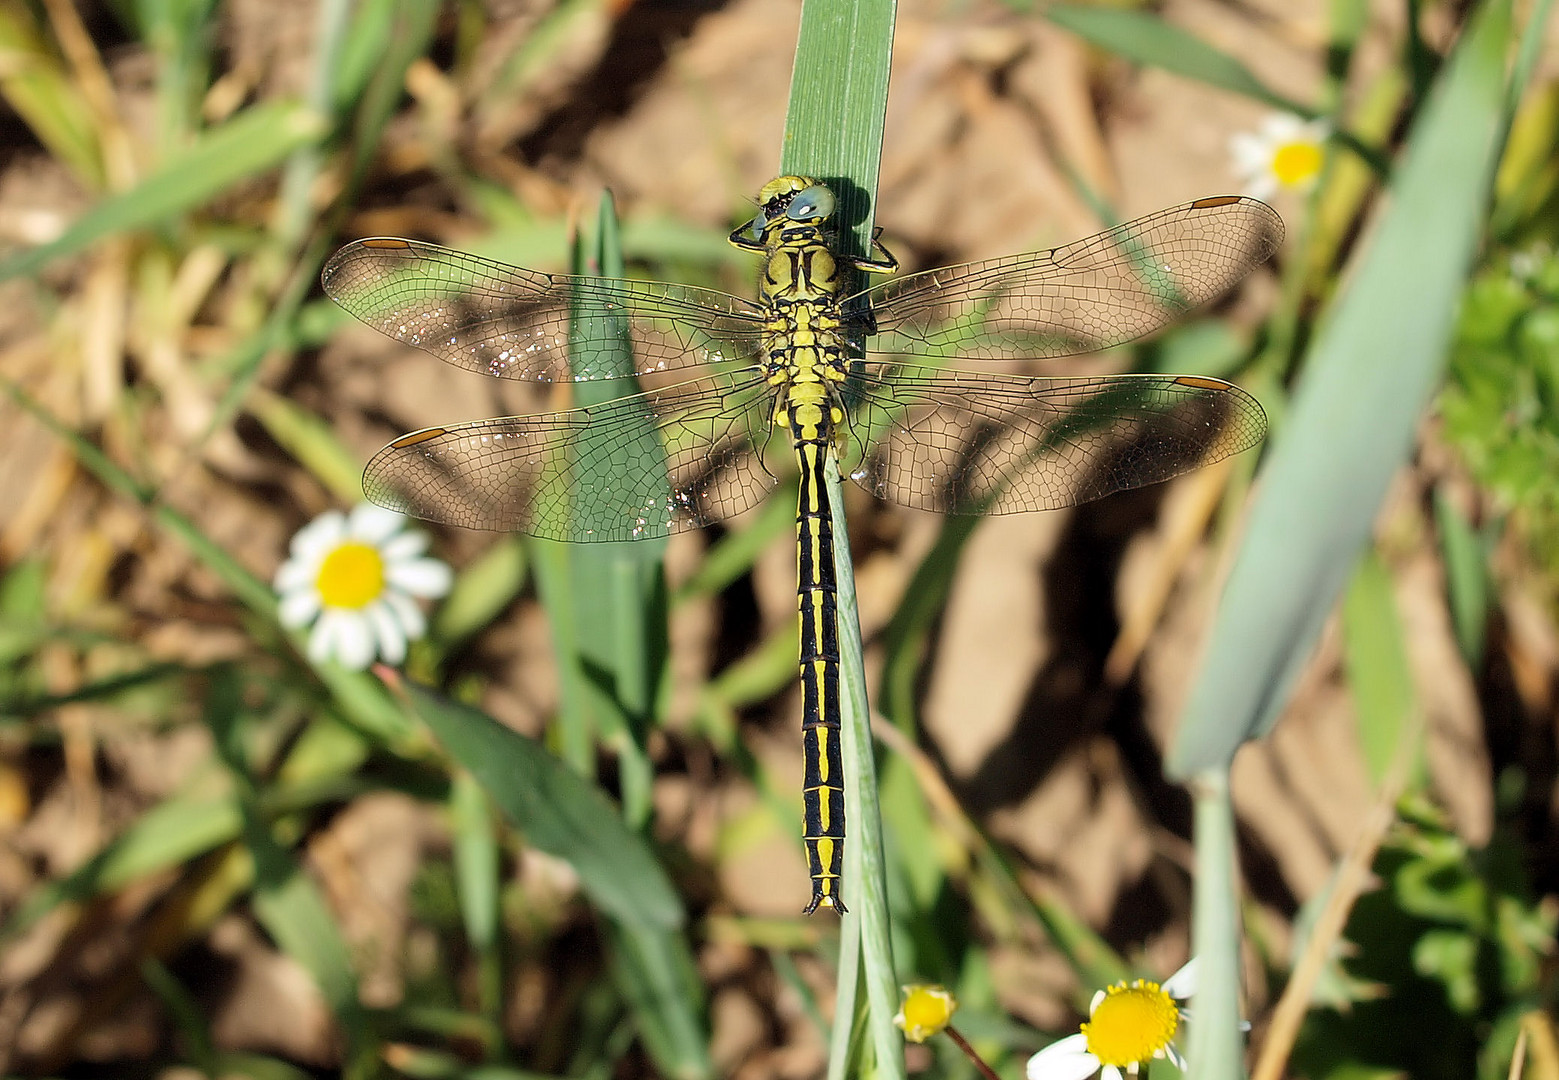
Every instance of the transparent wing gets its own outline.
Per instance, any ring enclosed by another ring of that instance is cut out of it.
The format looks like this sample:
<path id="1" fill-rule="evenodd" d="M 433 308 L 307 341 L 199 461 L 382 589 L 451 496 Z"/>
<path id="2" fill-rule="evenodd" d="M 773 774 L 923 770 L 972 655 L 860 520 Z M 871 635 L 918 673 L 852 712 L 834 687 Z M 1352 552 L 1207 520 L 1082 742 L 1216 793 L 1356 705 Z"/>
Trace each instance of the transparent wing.
<path id="1" fill-rule="evenodd" d="M 720 292 L 682 285 L 544 274 L 425 243 L 393 238 L 357 240 L 338 251 L 321 272 L 325 292 L 354 316 L 390 337 L 424 350 L 456 366 L 492 376 L 539 382 L 580 381 L 625 375 L 612 359 L 622 345 L 610 320 L 585 321 L 574 317 L 580 312 L 623 314 L 632 344 L 634 375 L 734 362 L 751 363 L 759 354 L 761 309 L 749 301 Z"/>
<path id="2" fill-rule="evenodd" d="M 760 459 L 770 424 L 761 400 L 771 392 L 758 374 L 712 376 L 572 410 L 499 418 L 419 431 L 395 440 L 376 454 L 365 469 L 364 490 L 373 502 L 423 518 L 470 528 L 521 531 L 544 538 L 569 541 L 618 541 L 661 536 L 737 514 L 754 506 L 775 483 Z"/>
<path id="3" fill-rule="evenodd" d="M 894 279 L 851 297 L 843 305 L 864 327 L 874 320 L 877 332 L 868 345 L 873 353 L 942 358 L 997 359 L 1043 358 L 1100 350 L 1149 334 L 1224 292 L 1278 249 L 1284 234 L 1281 219 L 1269 206 L 1250 198 L 1227 196 L 1203 199 L 1141 218 L 1084 240 L 1047 251 L 937 269 Z"/>
<path id="4" fill-rule="evenodd" d="M 876 495 L 903 505 L 946 513 L 999 514 L 1066 507 L 1169 478 L 1256 445 L 1266 430 L 1265 412 L 1247 392 L 1221 380 L 1189 376 L 1120 375 L 1085 378 L 1053 378 L 870 364 L 858 371 L 848 388 L 857 481 Z"/>

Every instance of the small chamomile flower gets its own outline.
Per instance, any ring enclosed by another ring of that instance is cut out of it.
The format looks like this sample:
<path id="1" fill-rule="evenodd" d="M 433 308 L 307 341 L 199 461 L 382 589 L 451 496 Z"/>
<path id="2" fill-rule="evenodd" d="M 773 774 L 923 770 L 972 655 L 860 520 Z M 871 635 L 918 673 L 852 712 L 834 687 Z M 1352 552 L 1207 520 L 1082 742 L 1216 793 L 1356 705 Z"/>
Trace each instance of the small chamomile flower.
<path id="1" fill-rule="evenodd" d="M 1090 1007 L 1090 1016 L 1078 1033 L 1059 1040 L 1030 1058 L 1026 1070 L 1028 1080 L 1082 1080 L 1101 1072 L 1105 1080 L 1122 1080 L 1123 1074 L 1136 1076 L 1144 1062 L 1167 1057 L 1184 1072 L 1186 1066 L 1174 1040 L 1186 1016 L 1180 1005 L 1194 992 L 1195 968 L 1194 958 L 1162 985 L 1144 980 L 1117 983 L 1095 994 Z"/>
<path id="2" fill-rule="evenodd" d="M 289 630 L 312 625 L 307 646 L 308 659 L 317 664 L 332 659 L 355 671 L 368 667 L 376 655 L 391 665 L 404 662 L 408 643 L 426 633 L 426 621 L 415 598 L 437 598 L 450 591 L 453 576 L 447 564 L 423 554 L 428 543 L 425 533 L 405 530 L 406 516 L 363 502 L 346 515 L 334 510 L 321 515 L 299 530 L 291 539 L 289 557 L 277 571 L 273 584 L 280 597 L 279 619 Z"/>
<path id="3" fill-rule="evenodd" d="M 909 1041 L 922 1043 L 945 1029 L 958 1006 L 952 994 L 942 986 L 931 984 L 914 984 L 902 987 L 903 997 L 900 1010 L 893 1018 L 893 1023 L 902 1030 Z"/>
<path id="4" fill-rule="evenodd" d="M 1278 191 L 1306 191 L 1316 182 L 1325 159 L 1325 142 L 1331 132 L 1330 124 L 1320 119 L 1308 121 L 1290 113 L 1273 113 L 1264 119 L 1255 133 L 1242 132 L 1232 136 L 1229 144 L 1235 172 L 1240 178 L 1245 192 L 1256 198 L 1269 199 Z"/>

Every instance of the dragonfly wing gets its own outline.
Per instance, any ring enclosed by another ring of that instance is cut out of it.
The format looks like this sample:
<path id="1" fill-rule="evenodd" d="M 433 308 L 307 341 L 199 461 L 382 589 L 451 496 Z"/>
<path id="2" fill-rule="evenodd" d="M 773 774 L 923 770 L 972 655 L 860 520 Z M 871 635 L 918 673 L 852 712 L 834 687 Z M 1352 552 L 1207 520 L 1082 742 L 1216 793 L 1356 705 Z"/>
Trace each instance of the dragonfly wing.
<path id="1" fill-rule="evenodd" d="M 621 314 L 633 348 L 634 375 L 736 361 L 746 365 L 759 355 L 761 310 L 752 302 L 720 292 L 683 285 L 547 274 L 511 266 L 430 244 L 397 238 L 371 238 L 347 244 L 328 261 L 321 274 L 324 291 L 354 316 L 390 337 L 422 349 L 458 367 L 493 376 L 539 382 L 579 381 L 621 376 L 619 329 L 611 319 L 585 319 L 581 315 Z"/>
<path id="2" fill-rule="evenodd" d="M 755 505 L 774 484 L 757 451 L 767 436 L 767 413 L 760 403 L 769 391 L 760 375 L 715 375 L 574 410 L 499 418 L 416 432 L 396 440 L 377 453 L 365 469 L 364 490 L 373 502 L 430 520 L 471 528 L 521 531 L 544 538 L 569 541 L 619 541 L 657 537 L 735 515 Z"/>
<path id="3" fill-rule="evenodd" d="M 853 385 L 852 434 L 868 451 L 853 476 L 875 495 L 903 505 L 947 513 L 999 514 L 1060 508 L 1091 501 L 1114 492 L 1158 482 L 1257 445 L 1266 430 L 1265 414 L 1256 400 L 1237 386 L 1215 379 L 1190 376 L 1117 375 L 1088 378 L 1029 377 L 989 372 L 940 370 L 890 364 L 865 366 Z"/>
<path id="4" fill-rule="evenodd" d="M 1281 218 L 1266 204 L 1246 197 L 1225 196 L 1204 199 L 1149 215 L 1086 239 L 1051 250 L 938 269 L 890 280 L 845 300 L 846 310 L 874 321 L 878 333 L 869 346 L 874 353 L 943 358 L 1016 359 L 1052 357 L 1104 349 L 1149 334 L 1221 294 L 1275 252 L 1284 236 Z"/>

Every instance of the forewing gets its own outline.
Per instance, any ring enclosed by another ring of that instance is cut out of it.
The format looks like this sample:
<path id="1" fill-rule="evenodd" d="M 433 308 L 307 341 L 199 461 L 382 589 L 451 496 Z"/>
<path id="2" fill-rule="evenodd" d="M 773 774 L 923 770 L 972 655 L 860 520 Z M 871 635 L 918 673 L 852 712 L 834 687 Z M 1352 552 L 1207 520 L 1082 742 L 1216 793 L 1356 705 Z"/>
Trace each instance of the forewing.
<path id="1" fill-rule="evenodd" d="M 868 346 L 874 354 L 997 360 L 1043 358 L 1100 350 L 1149 334 L 1223 293 L 1273 253 L 1283 240 L 1282 220 L 1268 205 L 1250 198 L 1229 196 L 1204 199 L 1156 213 L 1074 243 L 1047 251 L 937 269 L 890 280 L 844 301 L 846 310 L 878 331 Z"/>
<path id="2" fill-rule="evenodd" d="M 396 238 L 371 238 L 347 244 L 328 261 L 321 275 L 326 294 L 357 318 L 393 338 L 426 351 L 458 367 L 498 377 L 539 382 L 580 381 L 625 375 L 614 359 L 622 344 L 609 320 L 582 320 L 577 315 L 621 312 L 632 344 L 634 375 L 679 369 L 752 363 L 758 354 L 761 311 L 751 302 L 720 292 L 682 285 L 549 274 L 510 266 L 431 244 Z"/>
<path id="3" fill-rule="evenodd" d="M 619 541 L 661 536 L 735 515 L 755 505 L 775 482 L 762 465 L 760 452 L 770 424 L 763 404 L 769 391 L 760 375 L 715 375 L 586 407 L 551 413 L 507 417 L 420 431 L 396 440 L 377 453 L 365 469 L 364 490 L 371 501 L 427 519 L 469 528 L 521 531 L 544 538 L 569 541 Z"/>
<path id="4" fill-rule="evenodd" d="M 1120 375 L 1086 378 L 1033 377 L 891 365 L 865 365 L 852 384 L 852 439 L 871 449 L 853 476 L 875 495 L 903 505 L 946 513 L 995 514 L 1054 509 L 1092 501 L 1114 492 L 1158 482 L 1257 445 L 1266 430 L 1265 416 L 1259 404 L 1242 389 L 1220 380 L 1190 376 Z"/>

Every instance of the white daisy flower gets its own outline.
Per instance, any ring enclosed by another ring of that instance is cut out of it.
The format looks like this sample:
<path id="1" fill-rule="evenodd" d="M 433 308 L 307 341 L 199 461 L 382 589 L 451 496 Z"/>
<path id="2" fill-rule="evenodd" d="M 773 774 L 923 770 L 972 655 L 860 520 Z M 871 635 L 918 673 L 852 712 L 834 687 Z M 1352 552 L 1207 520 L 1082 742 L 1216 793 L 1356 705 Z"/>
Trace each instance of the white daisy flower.
<path id="1" fill-rule="evenodd" d="M 1180 1006 L 1194 993 L 1196 962 L 1194 958 L 1162 985 L 1144 980 L 1120 982 L 1096 993 L 1091 1003 L 1089 1020 L 1082 1024 L 1079 1033 L 1061 1039 L 1029 1058 L 1026 1070 L 1028 1080 L 1082 1080 L 1102 1072 L 1104 1080 L 1122 1080 L 1124 1073 L 1135 1077 L 1145 1062 L 1166 1057 L 1184 1073 L 1187 1065 L 1173 1040 L 1187 1016 Z"/>
<path id="2" fill-rule="evenodd" d="M 427 623 L 414 598 L 437 598 L 448 592 L 453 580 L 449 566 L 423 554 L 428 543 L 425 533 L 402 530 L 408 519 L 402 514 L 363 502 L 346 515 L 334 510 L 321 515 L 299 530 L 290 541 L 290 555 L 277 572 L 273 584 L 280 597 L 279 619 L 289 630 L 312 625 L 306 652 L 316 665 L 332 658 L 347 668 L 363 670 L 378 656 L 390 665 L 404 662 L 409 641 L 423 637 Z"/>
<path id="3" fill-rule="evenodd" d="M 1268 199 L 1280 191 L 1303 191 L 1313 186 L 1321 170 L 1325 157 L 1325 142 L 1331 133 L 1330 125 L 1323 118 L 1309 121 L 1290 113 L 1273 113 L 1264 118 L 1256 133 L 1241 132 L 1231 136 L 1229 144 L 1235 173 L 1239 176 L 1245 193 L 1260 199 Z"/>

